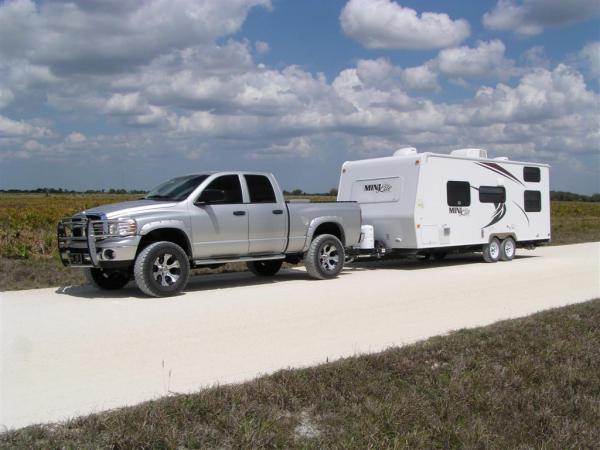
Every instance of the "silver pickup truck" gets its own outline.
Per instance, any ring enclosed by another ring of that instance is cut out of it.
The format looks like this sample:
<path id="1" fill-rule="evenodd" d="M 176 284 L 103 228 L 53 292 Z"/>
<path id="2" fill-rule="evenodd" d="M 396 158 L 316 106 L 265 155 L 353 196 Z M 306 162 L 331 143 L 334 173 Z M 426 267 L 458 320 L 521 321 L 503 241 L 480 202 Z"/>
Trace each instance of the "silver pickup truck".
<path id="1" fill-rule="evenodd" d="M 134 277 L 139 288 L 149 296 L 166 296 L 178 294 L 187 285 L 191 267 L 204 266 L 215 267 L 225 263 L 243 261 L 255 275 L 270 276 L 278 272 L 283 262 L 298 263 L 303 260 L 309 275 L 315 279 L 335 278 L 344 265 L 345 247 L 355 246 L 360 239 L 361 217 L 360 206 L 355 203 L 287 203 L 273 174 L 241 172 L 217 172 L 176 177 L 158 186 L 142 199 L 92 208 L 60 221 L 58 225 L 58 243 L 61 260 L 65 266 L 83 267 L 90 282 L 103 289 L 120 289 Z"/>

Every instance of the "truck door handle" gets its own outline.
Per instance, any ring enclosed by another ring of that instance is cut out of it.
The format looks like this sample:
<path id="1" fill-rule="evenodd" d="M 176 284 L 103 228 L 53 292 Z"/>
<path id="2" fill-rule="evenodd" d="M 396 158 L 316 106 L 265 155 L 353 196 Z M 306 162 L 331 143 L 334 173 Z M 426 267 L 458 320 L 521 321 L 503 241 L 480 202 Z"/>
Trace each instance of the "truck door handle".
<path id="1" fill-rule="evenodd" d="M 280 215 L 283 214 L 283 210 L 279 209 L 275 209 L 277 210 L 273 210 L 272 213 L 276 215 Z"/>
<path id="2" fill-rule="evenodd" d="M 243 216 L 247 213 L 244 211 L 235 211 L 234 210 L 233 215 L 238 216 Z"/>

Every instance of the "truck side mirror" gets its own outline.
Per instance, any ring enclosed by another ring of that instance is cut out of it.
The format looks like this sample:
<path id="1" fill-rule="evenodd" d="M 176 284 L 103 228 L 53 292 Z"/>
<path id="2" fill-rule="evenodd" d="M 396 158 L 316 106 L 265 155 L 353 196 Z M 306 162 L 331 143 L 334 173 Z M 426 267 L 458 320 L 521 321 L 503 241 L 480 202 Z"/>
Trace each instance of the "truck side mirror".
<path id="1" fill-rule="evenodd" d="M 206 188 L 200 196 L 194 203 L 197 206 L 202 206 L 210 204 L 219 203 L 225 202 L 226 198 L 225 191 L 223 190 Z"/>

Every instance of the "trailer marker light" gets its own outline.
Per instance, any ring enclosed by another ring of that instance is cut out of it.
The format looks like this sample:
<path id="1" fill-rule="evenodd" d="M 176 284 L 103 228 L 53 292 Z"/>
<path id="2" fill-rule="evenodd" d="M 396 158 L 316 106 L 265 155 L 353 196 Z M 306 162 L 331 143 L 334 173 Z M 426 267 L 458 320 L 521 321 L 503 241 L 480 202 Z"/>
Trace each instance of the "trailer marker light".
<path id="1" fill-rule="evenodd" d="M 417 229 L 420 228 L 420 224 L 416 224 L 416 227 Z"/>
<path id="2" fill-rule="evenodd" d="M 415 165 L 419 165 L 420 164 L 420 160 L 418 159 L 416 160 L 415 161 Z"/>

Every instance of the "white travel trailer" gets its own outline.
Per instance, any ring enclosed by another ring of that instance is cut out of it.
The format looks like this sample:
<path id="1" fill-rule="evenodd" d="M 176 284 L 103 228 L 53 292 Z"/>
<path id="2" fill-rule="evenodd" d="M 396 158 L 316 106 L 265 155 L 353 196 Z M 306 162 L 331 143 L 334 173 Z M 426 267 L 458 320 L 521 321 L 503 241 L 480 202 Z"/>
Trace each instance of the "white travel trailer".
<path id="1" fill-rule="evenodd" d="M 393 156 L 347 162 L 343 163 L 338 191 L 338 201 L 356 201 L 361 205 L 364 237 L 361 243 L 360 254 L 373 253 L 373 246 L 378 254 L 397 253 L 413 254 L 442 258 L 449 252 L 481 251 L 485 261 L 512 260 L 517 247 L 532 247 L 550 240 L 549 165 L 512 161 L 505 157 L 490 159 L 483 149 L 459 149 L 448 154 L 418 153 L 413 147 L 396 151 Z"/>

